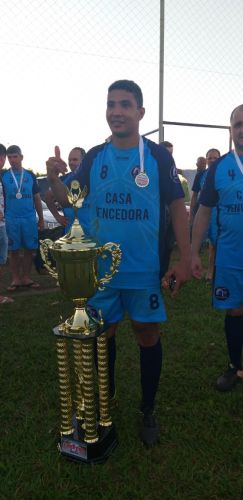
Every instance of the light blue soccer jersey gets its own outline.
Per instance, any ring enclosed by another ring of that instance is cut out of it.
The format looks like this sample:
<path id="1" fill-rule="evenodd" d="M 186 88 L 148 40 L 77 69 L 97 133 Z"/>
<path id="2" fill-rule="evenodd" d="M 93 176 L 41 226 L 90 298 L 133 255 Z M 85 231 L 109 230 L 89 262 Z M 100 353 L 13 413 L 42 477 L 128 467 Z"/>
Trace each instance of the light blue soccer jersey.
<path id="1" fill-rule="evenodd" d="M 11 174 L 11 170 L 9 169 L 2 172 L 2 181 L 4 193 L 5 205 L 5 214 L 6 218 L 18 217 L 16 218 L 24 217 L 35 216 L 34 195 L 39 192 L 39 188 L 37 183 L 36 176 L 30 171 L 23 169 L 23 179 L 21 189 L 21 193 L 22 197 L 20 199 L 16 198 L 17 188 L 13 178 Z M 20 185 L 21 176 L 21 172 L 14 170 L 14 175 L 15 175 L 18 186 Z"/>
<path id="2" fill-rule="evenodd" d="M 222 157 L 210 167 L 206 179 L 201 195 L 200 201 L 202 205 L 210 207 L 217 206 L 217 216 L 218 234 L 216 258 L 216 266 L 243 269 L 243 252 L 242 248 L 243 236 L 243 175 L 235 160 L 234 154 L 231 152 Z M 241 162 L 243 162 L 243 157 L 241 157 Z"/>
<path id="3" fill-rule="evenodd" d="M 87 185 L 89 192 L 87 201 L 90 205 L 91 235 L 102 244 L 109 242 L 119 243 L 122 251 L 122 258 L 118 273 L 113 278 L 109 286 L 120 288 L 144 288 L 158 284 L 160 276 L 161 261 L 163 257 L 165 230 L 165 205 L 169 205 L 173 200 L 185 197 L 176 170 L 172 156 L 165 149 L 148 140 L 144 140 L 144 163 L 145 171 L 149 179 L 149 184 L 145 187 L 138 187 L 135 182 L 135 178 L 140 169 L 139 151 L 138 147 L 127 149 L 116 149 L 111 142 L 92 149 L 86 156 L 82 164 L 82 168 L 76 171 L 72 178 L 77 178 L 82 186 Z M 109 259 L 100 259 L 100 275 L 109 269 Z"/>

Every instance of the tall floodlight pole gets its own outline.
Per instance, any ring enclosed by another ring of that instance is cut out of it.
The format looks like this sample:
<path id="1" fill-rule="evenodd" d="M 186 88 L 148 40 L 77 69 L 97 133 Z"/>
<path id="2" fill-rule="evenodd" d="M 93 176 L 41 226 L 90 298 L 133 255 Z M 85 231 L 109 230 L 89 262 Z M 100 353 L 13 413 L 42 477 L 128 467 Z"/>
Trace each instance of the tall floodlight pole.
<path id="1" fill-rule="evenodd" d="M 160 50 L 159 73 L 159 143 L 163 141 L 164 139 L 164 129 L 163 122 L 164 118 L 163 113 L 163 97 L 164 91 L 163 93 L 164 81 L 164 4 L 164 0 L 160 0 Z"/>

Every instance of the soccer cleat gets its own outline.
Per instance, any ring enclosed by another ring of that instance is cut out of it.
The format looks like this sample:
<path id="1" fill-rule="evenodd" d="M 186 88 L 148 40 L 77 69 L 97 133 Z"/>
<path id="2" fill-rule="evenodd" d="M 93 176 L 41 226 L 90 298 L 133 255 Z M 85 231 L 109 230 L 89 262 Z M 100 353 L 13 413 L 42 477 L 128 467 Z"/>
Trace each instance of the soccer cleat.
<path id="1" fill-rule="evenodd" d="M 218 378 L 216 382 L 216 389 L 222 392 L 230 391 L 241 379 L 242 378 L 237 375 L 237 369 L 231 364 L 229 364 L 228 369 Z"/>
<path id="2" fill-rule="evenodd" d="M 153 413 L 145 413 L 147 414 L 143 414 L 143 416 L 140 429 L 140 437 L 142 441 L 145 445 L 149 447 L 154 445 L 158 442 L 159 438 L 159 425 Z"/>

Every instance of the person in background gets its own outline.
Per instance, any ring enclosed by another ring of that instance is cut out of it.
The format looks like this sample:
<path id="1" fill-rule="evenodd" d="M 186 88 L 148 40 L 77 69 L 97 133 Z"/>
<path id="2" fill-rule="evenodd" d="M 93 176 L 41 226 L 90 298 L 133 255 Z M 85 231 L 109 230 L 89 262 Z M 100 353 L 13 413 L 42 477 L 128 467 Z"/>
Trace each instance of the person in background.
<path id="1" fill-rule="evenodd" d="M 23 286 L 33 288 L 39 288 L 39 284 L 34 282 L 30 277 L 33 257 L 33 251 L 38 248 L 38 223 L 40 230 L 44 228 L 43 214 L 39 190 L 35 175 L 30 171 L 22 167 L 23 156 L 20 147 L 15 145 L 10 145 L 7 150 L 7 157 L 11 167 L 2 173 L 2 180 L 5 203 L 5 212 L 6 228 L 8 239 L 8 244 L 10 259 L 10 268 L 12 279 L 10 286 L 8 288 L 9 291 L 15 291 L 18 287 Z M 39 222 L 35 221 L 37 212 Z"/>
<path id="2" fill-rule="evenodd" d="M 119 270 L 102 292 L 98 291 L 89 303 L 95 310 L 101 310 L 105 320 L 110 326 L 107 331 L 108 340 L 110 397 L 115 396 L 115 370 L 116 348 L 115 338 L 118 322 L 122 320 L 125 312 L 129 314 L 139 347 L 140 353 L 141 400 L 140 409 L 142 416 L 140 434 L 142 441 L 149 447 L 159 440 L 159 424 L 154 414 L 155 398 L 159 384 L 162 362 L 162 349 L 160 337 L 160 322 L 166 319 L 164 303 L 161 294 L 161 279 L 163 275 L 164 264 L 165 206 L 169 206 L 180 256 L 179 261 L 164 277 L 163 286 L 167 288 L 172 277 L 176 279 L 173 297 L 177 292 L 182 284 L 189 279 L 190 257 L 189 233 L 182 189 L 172 157 L 165 148 L 139 135 L 139 124 L 144 115 L 143 98 L 141 89 L 134 81 L 120 80 L 113 83 L 108 89 L 106 119 L 111 130 L 111 140 L 93 148 L 86 154 L 81 167 L 76 170 L 69 180 L 78 180 L 82 188 L 87 185 L 90 211 L 90 234 L 103 245 L 109 241 L 119 243 L 122 251 L 122 258 Z M 55 197 L 63 207 L 68 205 L 66 189 L 59 177 L 59 173 L 65 165 L 60 156 L 60 150 L 56 147 L 54 156 L 47 161 L 47 170 L 49 182 Z M 100 259 L 99 270 L 102 276 L 107 268 L 107 260 Z"/>
<path id="3" fill-rule="evenodd" d="M 197 172 L 197 173 L 199 172 L 203 172 L 206 168 L 207 165 L 206 158 L 201 156 L 202 157 L 198 157 L 196 162 Z"/>
<path id="4" fill-rule="evenodd" d="M 205 180 L 207 163 L 205 157 L 198 157 L 196 164 L 197 168 L 197 172 L 194 179 L 192 187 L 192 194 L 190 204 L 189 222 L 192 229 L 192 227 L 194 218 L 199 207 L 199 198 L 202 187 Z"/>
<path id="5" fill-rule="evenodd" d="M 230 133 L 235 149 L 224 155 L 214 162 L 209 169 L 202 191 L 200 199 L 200 205 L 193 225 L 192 246 L 192 274 L 199 280 L 202 276 L 203 268 L 199 252 L 202 239 L 210 222 L 212 208 L 217 207 L 217 225 L 219 229 L 218 234 L 215 261 L 215 271 L 213 280 L 212 295 L 214 308 L 226 311 L 224 327 L 229 358 L 229 364 L 226 370 L 216 381 L 216 388 L 220 391 L 230 391 L 242 377 L 243 315 L 243 253 L 242 249 L 243 233 L 243 206 L 242 202 L 243 196 L 243 103 L 232 111 L 230 119 Z"/>
<path id="6" fill-rule="evenodd" d="M 45 199 L 46 203 L 49 209 L 55 218 L 60 224 L 64 226 L 65 234 L 68 232 L 74 220 L 74 211 L 72 207 L 64 207 L 63 210 L 64 215 L 60 214 L 60 213 L 55 202 L 55 198 L 51 189 L 46 192 Z M 85 150 L 80 147 L 74 147 L 70 152 L 68 158 L 68 164 L 71 171 L 60 177 L 61 181 L 67 184 L 71 173 L 75 171 L 77 168 L 81 166 L 83 159 L 85 155 Z M 78 217 L 82 213 L 80 209 L 78 209 Z"/>
<path id="7" fill-rule="evenodd" d="M 166 207 L 166 229 L 165 244 L 164 267 L 164 273 L 169 269 L 170 261 L 171 254 L 175 246 L 176 241 L 173 229 L 172 221 L 170 215 L 169 209 L 170 208 Z M 177 173 L 181 183 L 184 193 L 184 197 L 185 195 L 184 201 L 190 201 L 190 195 L 189 190 L 188 183 L 181 170 L 177 168 Z M 171 155 L 173 155 L 173 144 L 168 141 L 161 141 L 160 145 L 164 146 Z"/>
<path id="8" fill-rule="evenodd" d="M 171 142 L 167 141 L 163 141 L 159 143 L 164 146 L 171 154 L 172 156 L 173 154 L 173 144 Z"/>
<path id="9" fill-rule="evenodd" d="M 217 212 L 215 206 L 212 210 L 210 223 L 208 231 L 208 266 L 206 276 L 206 282 L 211 283 L 213 277 L 214 269 L 215 255 L 215 251 L 217 236 Z M 220 152 L 217 148 L 213 148 L 208 150 L 206 154 L 207 167 L 210 168 L 211 165 L 220 158 Z"/>
<path id="10" fill-rule="evenodd" d="M 2 273 L 2 266 L 6 264 L 8 252 L 8 243 L 5 223 L 4 212 L 4 200 L 3 189 L 1 179 L 1 173 L 5 163 L 6 159 L 6 147 L 2 144 L 0 144 L 0 277 Z M 9 297 L 0 295 L 0 304 L 10 303 L 13 302 L 13 299 Z"/>

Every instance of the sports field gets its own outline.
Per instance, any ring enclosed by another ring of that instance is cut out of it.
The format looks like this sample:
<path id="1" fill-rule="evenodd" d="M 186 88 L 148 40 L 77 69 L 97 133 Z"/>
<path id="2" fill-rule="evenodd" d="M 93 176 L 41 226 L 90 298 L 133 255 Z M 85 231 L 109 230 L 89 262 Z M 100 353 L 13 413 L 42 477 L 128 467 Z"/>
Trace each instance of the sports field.
<path id="1" fill-rule="evenodd" d="M 57 441 L 59 429 L 59 406 L 55 343 L 52 327 L 59 323 L 61 314 L 64 318 L 71 310 L 71 305 L 61 294 L 49 277 L 41 276 L 43 292 L 15 293 L 15 303 L 1 306 L 0 313 L 1 388 L 0 422 L 1 426 L 0 485 L 0 499 L 114 499 L 157 499 L 220 499 L 239 500 L 243 498 L 243 452 L 242 435 L 243 413 L 243 387 L 240 383 L 231 394 L 219 394 L 214 387 L 215 380 L 227 363 L 223 332 L 223 314 L 212 310 L 210 302 L 210 290 L 206 283 L 193 281 L 186 285 L 175 300 L 166 295 L 169 320 L 162 328 L 164 362 L 158 397 L 157 413 L 161 426 L 161 443 L 148 451 L 140 442 L 137 435 L 138 408 L 140 391 L 139 380 L 139 353 L 127 319 L 121 324 L 118 337 L 117 383 L 118 405 L 113 412 L 113 418 L 119 437 L 119 445 L 104 465 L 89 466 L 72 463 L 59 456 L 57 449 Z"/>

